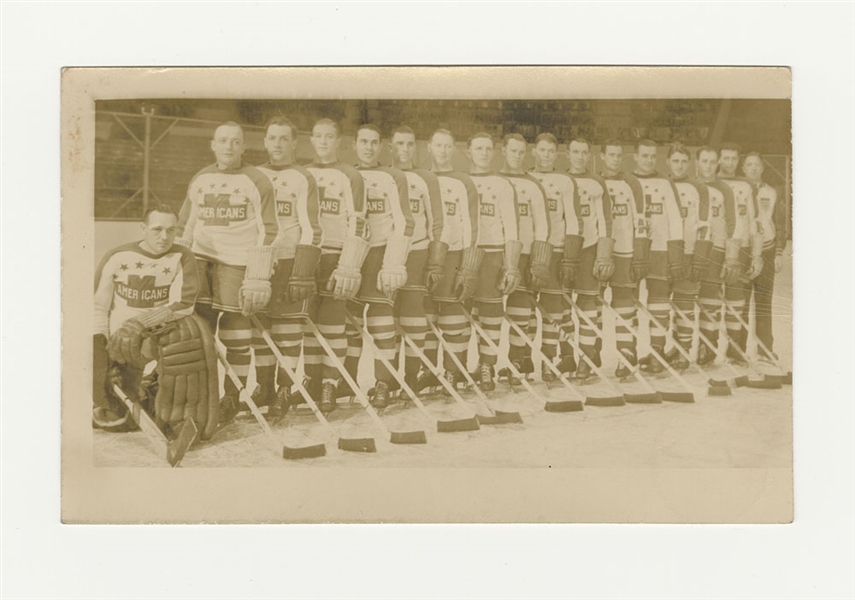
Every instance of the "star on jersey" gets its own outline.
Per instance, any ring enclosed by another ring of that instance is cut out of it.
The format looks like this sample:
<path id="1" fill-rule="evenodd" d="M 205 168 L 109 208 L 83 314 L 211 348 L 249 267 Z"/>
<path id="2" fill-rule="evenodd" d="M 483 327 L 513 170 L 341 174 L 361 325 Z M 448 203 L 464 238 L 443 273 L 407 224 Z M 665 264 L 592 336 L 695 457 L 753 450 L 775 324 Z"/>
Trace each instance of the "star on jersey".
<path id="1" fill-rule="evenodd" d="M 167 267 L 166 266 L 163 270 L 163 272 L 166 276 L 167 275 L 170 273 L 171 273 L 171 268 Z"/>
<path id="2" fill-rule="evenodd" d="M 122 264 L 121 263 L 120 268 L 123 271 L 127 271 L 129 267 L 128 266 L 127 264 Z"/>
<path id="3" fill-rule="evenodd" d="M 135 268 L 140 269 L 142 269 L 144 265 L 144 263 L 140 261 L 139 261 L 135 263 Z"/>

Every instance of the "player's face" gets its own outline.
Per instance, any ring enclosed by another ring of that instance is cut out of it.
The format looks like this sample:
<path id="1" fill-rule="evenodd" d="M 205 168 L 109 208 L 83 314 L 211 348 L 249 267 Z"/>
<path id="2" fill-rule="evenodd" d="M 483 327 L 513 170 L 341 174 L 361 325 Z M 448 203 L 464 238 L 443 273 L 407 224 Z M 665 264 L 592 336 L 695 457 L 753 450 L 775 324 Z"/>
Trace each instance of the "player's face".
<path id="1" fill-rule="evenodd" d="M 553 167 L 557 157 L 557 148 L 555 144 L 545 140 L 540 140 L 533 150 L 533 155 L 538 169 L 551 170 Z"/>
<path id="2" fill-rule="evenodd" d="M 433 161 L 436 167 L 442 169 L 450 169 L 452 158 L 454 151 L 454 141 L 452 137 L 446 134 L 440 133 L 436 133 L 432 137 L 428 148 Z"/>
<path id="3" fill-rule="evenodd" d="M 211 146 L 216 158 L 217 164 L 220 169 L 229 169 L 238 167 L 241 161 L 241 157 L 245 149 L 244 144 L 244 137 L 241 128 L 227 125 L 224 125 L 217 128 Z"/>
<path id="4" fill-rule="evenodd" d="M 645 175 L 652 174 L 655 170 L 656 164 L 657 148 L 654 146 L 640 146 L 634 155 L 636 165 L 636 169 L 639 174 Z"/>
<path id="5" fill-rule="evenodd" d="M 588 144 L 574 141 L 569 144 L 568 151 L 571 168 L 575 171 L 580 172 L 586 170 L 589 156 L 589 149 Z"/>
<path id="6" fill-rule="evenodd" d="M 764 171 L 763 163 L 760 157 L 752 155 L 746 158 L 742 168 L 744 173 L 749 179 L 756 180 L 760 179 Z"/>
<path id="7" fill-rule="evenodd" d="M 487 138 L 476 138 L 470 143 L 469 152 L 473 165 L 482 170 L 490 171 L 494 154 L 494 145 L 492 140 Z"/>
<path id="8" fill-rule="evenodd" d="M 739 160 L 739 155 L 737 151 L 733 150 L 722 150 L 719 159 L 719 163 L 722 173 L 730 176 L 735 175 Z"/>
<path id="9" fill-rule="evenodd" d="M 617 172 L 621 169 L 622 163 L 623 150 L 621 146 L 606 146 L 604 152 L 601 153 L 601 159 L 606 169 L 611 172 Z"/>
<path id="10" fill-rule="evenodd" d="M 675 177 L 680 178 L 686 176 L 689 170 L 690 161 L 689 156 L 681 152 L 675 152 L 668 158 L 668 164 L 671 172 Z"/>
<path id="11" fill-rule="evenodd" d="M 328 124 L 319 124 L 314 126 L 311 139 L 311 143 L 318 158 L 322 161 L 335 161 L 337 157 L 337 153 L 340 139 L 335 126 Z"/>
<path id="12" fill-rule="evenodd" d="M 700 177 L 704 179 L 710 179 L 714 178 L 716 169 L 718 165 L 718 158 L 716 153 L 712 151 L 706 151 L 699 154 L 697 161 L 697 166 Z"/>
<path id="13" fill-rule="evenodd" d="M 170 249 L 173 244 L 176 234 L 177 219 L 174 215 L 167 213 L 153 212 L 149 214 L 147 223 L 143 223 L 143 240 L 148 249 L 157 254 L 163 253 Z"/>
<path id="14" fill-rule="evenodd" d="M 526 152 L 526 143 L 519 140 L 511 139 L 507 143 L 503 149 L 503 154 L 507 165 L 511 170 L 518 171 L 522 170 Z"/>
<path id="15" fill-rule="evenodd" d="M 416 147 L 416 143 L 414 134 L 398 132 L 393 135 L 391 142 L 391 147 L 393 155 L 397 164 L 406 165 L 412 165 L 415 163 Z"/>
<path id="16" fill-rule="evenodd" d="M 264 140 L 264 146 L 267 151 L 272 164 L 281 164 L 289 162 L 293 159 L 293 154 L 296 144 L 296 140 L 290 127 L 286 125 L 271 125 L 267 131 Z"/>
<path id="17" fill-rule="evenodd" d="M 381 143 L 380 136 L 377 132 L 367 129 L 363 129 L 358 131 L 355 143 L 356 154 L 361 166 L 373 166 L 377 164 L 379 159 L 381 148 Z"/>

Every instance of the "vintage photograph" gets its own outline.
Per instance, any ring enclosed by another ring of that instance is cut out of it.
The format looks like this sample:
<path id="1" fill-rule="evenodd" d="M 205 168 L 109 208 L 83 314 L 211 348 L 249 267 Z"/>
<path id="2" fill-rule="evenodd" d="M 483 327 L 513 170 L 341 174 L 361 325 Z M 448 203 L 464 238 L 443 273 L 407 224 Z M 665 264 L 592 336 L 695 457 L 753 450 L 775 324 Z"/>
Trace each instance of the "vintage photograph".
<path id="1" fill-rule="evenodd" d="M 788 69 L 650 69 L 650 88 L 621 88 L 619 76 L 629 68 L 475 68 L 491 84 L 480 89 L 448 69 L 447 82 L 431 97 L 407 83 L 418 79 L 420 70 L 385 69 L 386 86 L 372 96 L 364 82 L 377 74 L 370 69 L 262 70 L 238 87 L 186 84 L 145 70 L 77 70 L 83 79 L 97 71 L 104 90 L 75 82 L 75 69 L 65 72 L 64 218 L 74 211 L 74 228 L 64 228 L 64 258 L 84 242 L 73 264 L 64 260 L 64 283 L 72 276 L 90 280 L 94 294 L 74 299 L 75 331 L 65 330 L 88 353 L 63 354 L 65 372 L 74 371 L 74 383 L 63 381 L 63 458 L 89 473 L 89 486 L 106 472 L 136 472 L 173 481 L 237 469 L 241 481 L 263 486 L 261 467 L 322 481 L 344 471 L 353 481 L 405 468 L 410 479 L 439 469 L 454 480 L 500 477 L 524 482 L 527 469 L 568 475 L 562 486 L 594 472 L 653 473 L 688 493 L 712 484 L 723 504 L 702 515 L 705 507 L 670 496 L 667 521 L 787 522 L 792 519 L 792 123 Z M 350 520 L 345 509 L 320 515 L 233 510 L 232 521 Z M 538 510 L 505 516 L 447 511 L 447 520 L 543 521 Z M 441 512 L 371 513 L 372 520 L 444 520 Z M 777 509 L 762 514 L 747 512 L 773 478 Z M 554 511 L 546 519 L 590 521 L 589 512 Z M 332 94 L 325 77 L 357 84 Z M 710 484 L 723 474 L 739 474 L 740 483 Z M 621 484 L 601 473 L 598 487 Z M 752 76 L 754 88 L 731 84 Z M 510 85 L 511 78 L 527 78 L 529 86 Z"/>

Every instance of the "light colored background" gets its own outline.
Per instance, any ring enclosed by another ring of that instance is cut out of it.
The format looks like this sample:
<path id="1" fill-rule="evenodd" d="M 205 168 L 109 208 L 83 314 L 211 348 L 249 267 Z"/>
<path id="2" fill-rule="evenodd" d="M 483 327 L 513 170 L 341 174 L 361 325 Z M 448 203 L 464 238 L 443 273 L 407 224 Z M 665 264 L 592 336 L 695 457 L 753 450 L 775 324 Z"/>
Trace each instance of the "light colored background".
<path id="1" fill-rule="evenodd" d="M 636 27 L 650 7 L 541 6 L 539 10 L 516 7 L 452 7 L 413 19 L 402 6 L 378 5 L 383 21 L 364 8 L 287 6 L 279 18 L 294 21 L 289 46 L 260 31 L 276 11 L 267 4 L 252 10 L 219 5 L 205 6 L 203 25 L 186 28 L 200 13 L 198 5 L 122 14 L 122 8 L 100 4 L 90 10 L 3 6 L 3 212 L 4 290 L 3 319 L 3 593 L 16 596 L 134 597 L 158 595 L 267 597 L 272 595 L 382 597 L 457 595 L 519 597 L 593 596 L 680 597 L 740 596 L 851 597 L 852 532 L 851 271 L 845 275 L 828 307 L 830 271 L 816 267 L 829 257 L 851 256 L 851 179 L 829 179 L 827 174 L 848 173 L 852 163 L 852 7 L 758 5 L 721 8 L 661 5 L 660 26 L 672 32 L 661 39 Z M 827 198 L 839 218 L 825 224 L 808 218 L 796 219 L 796 422 L 797 522 L 789 527 L 541 527 L 199 528 L 59 527 L 57 383 L 50 384 L 58 372 L 58 271 L 47 269 L 36 276 L 22 259 L 24 249 L 47 264 L 58 264 L 58 154 L 56 131 L 58 68 L 63 64 L 147 63 L 248 64 L 273 55 L 288 57 L 289 62 L 543 62 L 558 56 L 561 62 L 787 64 L 795 67 L 796 215 L 813 207 L 798 198 Z M 603 29 L 576 27 L 568 37 L 567 23 L 608 19 L 620 43 L 604 43 Z M 132 586 L 122 565 L 146 565 Z M 837 314 L 833 327 L 816 327 L 817 315 Z M 38 240 L 19 224 L 39 219 Z M 313 27 L 296 26 L 310 9 Z M 423 31 L 442 30 L 439 46 Z M 315 42 L 319 22 L 329 46 Z M 518 27 L 519 43 L 503 43 Z M 176 573 L 174 577 L 151 577 L 154 572 Z M 700 32 L 724 32 L 706 40 Z M 721 40 L 741 40 L 730 48 Z M 472 22 L 483 35 L 472 35 Z"/>

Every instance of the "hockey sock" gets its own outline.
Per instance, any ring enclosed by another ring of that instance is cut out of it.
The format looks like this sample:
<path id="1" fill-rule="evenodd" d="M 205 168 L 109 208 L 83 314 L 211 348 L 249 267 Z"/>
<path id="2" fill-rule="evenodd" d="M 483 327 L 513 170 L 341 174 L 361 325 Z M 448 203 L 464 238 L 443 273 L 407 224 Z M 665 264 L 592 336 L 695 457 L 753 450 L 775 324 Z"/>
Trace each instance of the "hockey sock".
<path id="1" fill-rule="evenodd" d="M 344 361 L 347 350 L 347 341 L 345 335 L 345 301 L 324 296 L 318 309 L 317 324 L 318 329 L 340 361 Z M 312 366 L 309 360 L 316 344 L 322 368 L 317 370 L 313 369 L 307 370 L 307 374 L 315 381 L 319 378 L 336 381 L 342 378 L 335 365 L 312 335 L 305 339 L 306 345 L 307 368 Z"/>
<path id="2" fill-rule="evenodd" d="M 445 340 L 449 351 L 453 352 L 463 366 L 467 366 L 467 354 L 471 332 L 471 328 L 463 313 L 463 308 L 459 303 L 441 302 L 438 322 L 439 328 Z M 448 370 L 456 370 L 456 366 L 450 357 L 443 362 Z"/>
<path id="3" fill-rule="evenodd" d="M 383 303 L 370 303 L 368 306 L 366 322 L 368 331 L 374 342 L 378 356 L 374 361 L 375 379 L 388 382 L 392 377 L 385 365 L 379 360 L 380 356 L 390 362 L 394 361 L 395 355 L 395 327 L 391 305 Z"/>
<path id="4" fill-rule="evenodd" d="M 590 357 L 596 356 L 596 345 L 597 335 L 593 328 L 587 322 L 589 319 L 592 323 L 596 323 L 598 310 L 597 301 L 597 297 L 592 294 L 577 294 L 577 304 L 582 313 L 587 317 L 587 320 L 580 317 L 579 332 L 579 347 Z"/>
<path id="5" fill-rule="evenodd" d="M 563 337 L 569 340 L 575 340 L 575 325 L 570 307 L 564 306 L 563 309 L 560 321 L 559 330 L 560 330 L 559 337 Z M 566 341 L 560 341 L 560 347 L 561 355 L 564 357 L 574 356 L 574 350 L 570 343 Z"/>
<path id="6" fill-rule="evenodd" d="M 345 368 L 352 378 L 357 381 L 358 364 L 363 350 L 363 342 L 359 331 L 356 330 L 349 320 L 346 320 L 345 328 L 346 342 L 346 353 L 344 362 Z M 348 301 L 346 305 L 346 310 L 356 323 L 361 330 L 365 328 L 364 310 L 365 306 L 356 302 Z"/>
<path id="7" fill-rule="evenodd" d="M 528 292 L 524 291 L 516 291 L 508 296 L 506 312 L 509 318 L 528 336 L 529 318 L 531 310 L 531 298 Z M 511 328 L 509 334 L 509 358 L 513 361 L 521 361 L 525 354 L 525 342 L 515 328 Z"/>
<path id="8" fill-rule="evenodd" d="M 725 325 L 729 340 L 737 345 L 740 349 L 745 350 L 745 334 L 744 329 L 739 322 L 736 315 L 740 315 L 745 304 L 745 285 L 741 282 L 730 286 L 725 285 L 725 303 L 727 307 L 725 314 Z"/>
<path id="9" fill-rule="evenodd" d="M 239 313 L 223 312 L 220 321 L 218 336 L 226 347 L 226 358 L 243 385 L 245 386 L 250 367 L 252 338 L 251 325 L 250 319 Z"/>
<path id="10" fill-rule="evenodd" d="M 541 293 L 541 306 L 547 314 L 547 318 L 543 319 L 542 324 L 542 351 L 545 357 L 552 359 L 556 357 L 558 349 L 558 342 L 559 336 L 557 323 L 561 323 L 563 316 L 562 298 L 558 295 L 554 294 Z"/>
<path id="11" fill-rule="evenodd" d="M 721 315 L 721 285 L 712 283 L 704 282 L 701 286 L 698 300 L 701 309 L 700 318 L 700 333 L 715 346 L 717 347 L 719 334 L 719 326 Z"/>
<path id="12" fill-rule="evenodd" d="M 418 348 L 424 349 L 427 330 L 424 302 L 424 292 L 417 290 L 399 290 L 395 303 L 398 322 L 407 337 L 413 341 Z M 405 375 L 416 375 L 419 371 L 421 361 L 411 347 L 405 342 L 404 346 L 405 360 Z M 394 364 L 398 366 L 397 360 Z"/>
<path id="13" fill-rule="evenodd" d="M 276 359 L 272 351 L 262 336 L 262 332 L 253 325 L 251 330 L 252 332 L 252 339 L 251 343 L 255 361 L 256 380 L 259 385 L 263 385 L 269 389 L 274 385 L 274 380 L 276 369 Z M 270 319 L 262 314 L 257 317 L 266 330 L 270 330 Z"/>
<path id="14" fill-rule="evenodd" d="M 628 287 L 612 286 L 612 305 L 616 313 L 635 328 L 637 319 L 637 311 L 635 303 L 635 289 Z M 616 318 L 615 327 L 616 346 L 619 351 L 625 350 L 635 356 L 637 347 L 635 337 L 627 326 L 620 320 Z"/>
<path id="15" fill-rule="evenodd" d="M 677 341 L 684 349 L 689 350 L 691 349 L 694 327 L 694 318 L 695 296 L 677 292 L 673 294 L 674 305 L 682 312 L 675 315 L 675 336 Z"/>
<path id="16" fill-rule="evenodd" d="M 215 334 L 217 330 L 217 324 L 220 312 L 212 307 L 211 304 L 197 303 L 195 307 L 195 312 L 207 322 L 210 328 L 212 334 Z"/>
<path id="17" fill-rule="evenodd" d="M 302 342 L 302 333 L 301 324 L 297 320 L 281 318 L 276 318 L 272 320 L 271 335 L 277 347 L 285 360 L 287 366 L 292 372 L 296 371 L 299 359 L 301 340 Z M 289 387 L 293 383 L 288 376 L 284 369 L 278 368 L 277 379 L 280 387 Z"/>
<path id="18" fill-rule="evenodd" d="M 504 314 L 504 309 L 500 300 L 497 302 L 479 302 L 478 307 L 479 321 L 484 331 L 497 348 L 500 342 L 501 326 Z M 478 339 L 479 359 L 482 364 L 493 365 L 497 364 L 497 351 L 479 336 Z"/>
<path id="19" fill-rule="evenodd" d="M 438 350 L 438 341 L 431 328 L 427 328 L 425 336 L 424 347 L 423 349 L 426 356 L 431 363 L 437 366 Z M 430 296 L 425 295 L 424 301 L 425 319 L 435 326 L 438 326 L 438 309 L 437 304 Z"/>

